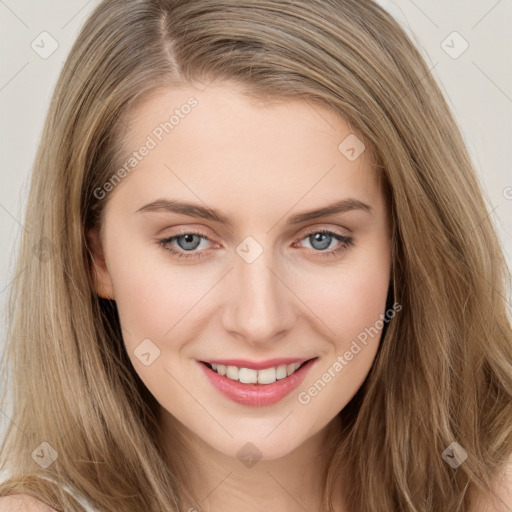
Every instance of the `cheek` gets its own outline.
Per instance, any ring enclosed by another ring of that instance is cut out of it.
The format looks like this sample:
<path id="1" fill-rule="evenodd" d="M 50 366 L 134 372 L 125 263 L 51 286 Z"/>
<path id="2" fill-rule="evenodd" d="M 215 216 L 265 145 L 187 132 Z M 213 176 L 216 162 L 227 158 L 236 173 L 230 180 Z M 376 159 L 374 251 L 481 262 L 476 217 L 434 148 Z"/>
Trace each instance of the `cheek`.
<path id="1" fill-rule="evenodd" d="M 384 311 L 389 284 L 389 275 L 385 270 L 378 267 L 362 269 L 344 276 L 338 303 L 341 307 L 338 311 L 338 315 L 335 330 L 341 341 L 340 349 L 349 341 L 354 339 L 377 323 Z"/>
<path id="2" fill-rule="evenodd" d="M 299 282 L 302 295 L 307 298 L 307 304 L 319 319 L 318 323 L 330 343 L 324 352 L 323 362 L 314 374 L 310 376 L 297 397 L 298 402 L 309 411 L 315 409 L 316 419 L 315 424 L 321 425 L 342 409 L 351 399 L 363 383 L 372 365 L 380 343 L 390 277 L 390 255 L 386 244 L 376 245 L 365 253 L 360 252 L 357 259 L 348 259 L 338 267 L 327 270 L 314 276 L 304 274 Z"/>
<path id="3" fill-rule="evenodd" d="M 338 265 L 330 267 L 319 268 L 316 272 L 296 272 L 293 280 L 296 292 L 318 318 L 319 322 L 323 324 L 326 335 L 340 351 L 362 332 L 366 329 L 372 327 L 380 319 L 380 315 L 384 313 L 390 278 L 390 257 L 386 248 L 376 245 L 374 250 L 362 251 L 355 257 L 349 257 Z"/>
<path id="4" fill-rule="evenodd" d="M 111 274 L 114 285 L 115 298 L 127 348 L 133 348 L 144 339 L 163 340 L 178 322 L 180 326 L 188 321 L 187 312 L 200 301 L 208 284 L 212 282 L 211 277 L 197 267 L 185 269 L 171 263 L 164 249 L 138 250 L 136 246 L 130 249 L 111 253 L 112 270 Z"/>
<path id="5" fill-rule="evenodd" d="M 323 357 L 314 374 L 310 375 L 296 395 L 296 399 L 303 412 L 313 418 L 312 432 L 326 424 L 348 404 L 363 384 L 372 366 L 379 347 L 382 330 L 375 327 L 380 325 L 379 316 L 384 310 L 384 302 L 376 301 L 375 305 L 365 309 L 366 302 L 357 303 L 353 302 L 339 318 L 338 322 L 332 325 L 337 334 L 330 351 Z"/>

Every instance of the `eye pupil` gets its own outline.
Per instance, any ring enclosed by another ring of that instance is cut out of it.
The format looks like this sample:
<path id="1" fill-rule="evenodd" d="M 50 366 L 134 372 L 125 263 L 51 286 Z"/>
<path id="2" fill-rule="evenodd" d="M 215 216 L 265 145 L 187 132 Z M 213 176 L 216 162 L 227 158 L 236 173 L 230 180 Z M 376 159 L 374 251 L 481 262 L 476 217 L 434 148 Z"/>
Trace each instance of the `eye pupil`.
<path id="1" fill-rule="evenodd" d="M 332 235 L 330 235 L 326 233 L 321 233 L 320 232 L 310 236 L 314 240 L 311 243 L 313 248 L 320 250 L 323 250 L 329 247 L 331 241 Z M 320 246 L 315 246 L 316 242 L 320 242 Z"/>
<path id="2" fill-rule="evenodd" d="M 181 249 L 186 250 L 192 250 L 198 247 L 198 246 L 200 242 L 200 238 L 195 234 L 187 234 L 179 237 L 178 236 L 176 240 Z M 180 244 L 180 240 L 185 240 L 185 244 L 181 243 Z M 194 237 L 196 238 L 195 243 L 194 242 Z M 193 246 L 189 246 L 190 243 Z"/>

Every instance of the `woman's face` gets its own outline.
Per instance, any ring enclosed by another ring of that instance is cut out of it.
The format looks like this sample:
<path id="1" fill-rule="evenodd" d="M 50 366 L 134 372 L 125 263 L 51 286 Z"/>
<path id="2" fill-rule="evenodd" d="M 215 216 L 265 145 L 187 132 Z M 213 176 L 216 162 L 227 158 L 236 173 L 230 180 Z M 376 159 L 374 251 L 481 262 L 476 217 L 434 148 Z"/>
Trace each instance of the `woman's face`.
<path id="1" fill-rule="evenodd" d="M 233 458 L 252 443 L 263 459 L 273 459 L 291 452 L 328 425 L 354 395 L 366 377 L 378 349 L 390 276 L 390 229 L 385 197 L 364 148 L 345 122 L 326 107 L 300 100 L 269 104 L 255 103 L 229 84 L 221 83 L 202 90 L 190 87 L 159 91 L 131 112 L 126 139 L 130 154 L 105 185 L 94 192 L 100 198 L 109 192 L 101 234 L 102 256 L 96 245 L 96 277 L 98 294 L 116 300 L 127 352 L 137 373 L 167 414 L 212 447 Z M 217 362 L 217 372 L 205 365 Z M 295 363 L 310 361 L 294 371 Z"/>

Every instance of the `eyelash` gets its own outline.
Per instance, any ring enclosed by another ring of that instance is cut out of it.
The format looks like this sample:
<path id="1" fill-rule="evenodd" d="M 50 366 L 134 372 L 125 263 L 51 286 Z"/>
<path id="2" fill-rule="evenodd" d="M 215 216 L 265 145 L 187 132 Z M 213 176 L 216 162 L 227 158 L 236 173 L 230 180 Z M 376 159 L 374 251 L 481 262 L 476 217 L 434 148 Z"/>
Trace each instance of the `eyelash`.
<path id="1" fill-rule="evenodd" d="M 322 251 L 316 251 L 319 255 L 313 257 L 318 257 L 322 258 L 330 256 L 335 256 L 353 245 L 353 238 L 327 229 L 316 229 L 306 233 L 294 243 L 299 242 L 311 235 L 319 233 L 324 234 L 331 235 L 340 242 L 340 246 L 336 250 Z M 189 231 L 185 231 L 166 238 L 158 240 L 158 242 L 170 255 L 174 257 L 190 259 L 191 258 L 201 258 L 204 251 L 192 252 L 181 252 L 169 246 L 172 241 L 186 235 L 196 235 L 206 240 L 211 241 L 207 236 L 200 232 Z"/>

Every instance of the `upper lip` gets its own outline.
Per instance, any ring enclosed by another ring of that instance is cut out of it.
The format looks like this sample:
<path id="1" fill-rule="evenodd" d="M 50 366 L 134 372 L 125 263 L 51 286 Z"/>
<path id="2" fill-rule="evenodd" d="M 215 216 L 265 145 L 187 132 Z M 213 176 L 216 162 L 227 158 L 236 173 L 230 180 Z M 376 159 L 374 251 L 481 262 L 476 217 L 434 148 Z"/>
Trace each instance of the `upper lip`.
<path id="1" fill-rule="evenodd" d="M 252 361 L 240 359 L 224 359 L 204 360 L 200 362 L 229 366 L 235 366 L 241 368 L 245 368 L 257 370 L 273 367 L 275 367 L 286 364 L 303 363 L 314 358 L 275 358 L 262 361 Z"/>

